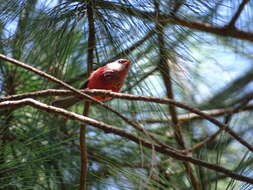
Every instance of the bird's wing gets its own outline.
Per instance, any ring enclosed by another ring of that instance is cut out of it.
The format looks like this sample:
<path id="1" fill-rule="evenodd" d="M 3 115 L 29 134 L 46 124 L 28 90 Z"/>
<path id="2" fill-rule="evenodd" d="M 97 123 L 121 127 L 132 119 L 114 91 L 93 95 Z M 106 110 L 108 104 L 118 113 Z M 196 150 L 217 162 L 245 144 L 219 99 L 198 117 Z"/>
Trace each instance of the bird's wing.
<path id="1" fill-rule="evenodd" d="M 109 80 L 116 79 L 117 77 L 118 72 L 117 72 L 114 70 L 106 70 L 105 72 L 104 70 L 102 77 L 104 78 L 102 79 Z"/>
<path id="2" fill-rule="evenodd" d="M 82 84 L 80 89 L 86 89 L 88 85 L 89 81 L 90 80 L 87 80 Z"/>

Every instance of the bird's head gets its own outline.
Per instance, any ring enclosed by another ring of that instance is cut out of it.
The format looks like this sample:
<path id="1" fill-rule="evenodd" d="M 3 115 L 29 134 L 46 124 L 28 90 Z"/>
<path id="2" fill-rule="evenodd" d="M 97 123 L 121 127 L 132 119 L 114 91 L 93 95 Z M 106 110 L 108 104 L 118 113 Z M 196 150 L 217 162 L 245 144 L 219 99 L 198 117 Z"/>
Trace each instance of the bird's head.
<path id="1" fill-rule="evenodd" d="M 115 61 L 107 64 L 107 68 L 110 70 L 120 71 L 127 70 L 129 69 L 131 62 L 127 59 L 119 59 Z"/>

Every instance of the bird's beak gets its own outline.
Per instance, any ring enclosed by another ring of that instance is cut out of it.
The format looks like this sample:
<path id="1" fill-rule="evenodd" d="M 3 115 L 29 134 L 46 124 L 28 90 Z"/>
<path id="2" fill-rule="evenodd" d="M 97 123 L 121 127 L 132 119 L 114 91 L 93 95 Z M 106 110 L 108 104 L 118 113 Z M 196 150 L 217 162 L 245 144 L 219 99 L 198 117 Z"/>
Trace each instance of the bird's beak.
<path id="1" fill-rule="evenodd" d="M 124 64 L 125 64 L 126 67 L 129 67 L 131 65 L 131 61 L 126 59 Z"/>
<path id="2" fill-rule="evenodd" d="M 130 60 L 126 59 L 121 59 L 117 60 L 117 63 L 119 63 L 123 66 L 125 67 L 123 68 L 128 68 L 130 66 L 131 62 Z"/>
<path id="3" fill-rule="evenodd" d="M 125 68 L 129 69 L 130 65 L 131 65 L 131 61 L 128 60 L 125 64 Z"/>

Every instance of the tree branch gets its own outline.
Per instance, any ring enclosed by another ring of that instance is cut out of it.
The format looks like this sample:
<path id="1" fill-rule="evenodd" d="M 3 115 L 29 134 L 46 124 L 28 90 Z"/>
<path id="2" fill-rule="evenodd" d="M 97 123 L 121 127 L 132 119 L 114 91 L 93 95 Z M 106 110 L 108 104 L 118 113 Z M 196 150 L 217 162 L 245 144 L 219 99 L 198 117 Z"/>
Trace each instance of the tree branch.
<path id="1" fill-rule="evenodd" d="M 125 92 L 129 91 L 137 85 L 148 77 L 152 74 L 158 70 L 158 68 L 156 67 L 152 69 L 146 73 L 137 81 L 133 84 L 123 91 L 124 92 Z"/>
<path id="2" fill-rule="evenodd" d="M 199 22 L 197 21 L 191 21 L 189 20 L 176 17 L 173 18 L 167 15 L 165 15 L 163 19 L 163 23 L 164 22 L 167 24 L 174 24 L 178 25 L 192 29 L 213 34 L 219 35 L 220 36 L 237 38 L 238 39 L 245 40 L 253 42 L 253 33 L 247 32 L 234 28 L 228 28 L 227 26 L 221 27 L 211 25 L 211 24 Z"/>
<path id="3" fill-rule="evenodd" d="M 157 18 L 157 14 L 154 12 L 143 11 L 132 7 L 107 1 L 97 0 L 96 2 L 96 6 L 101 8 L 119 12 L 125 14 L 129 16 L 133 16 L 138 18 L 147 20 L 151 22 L 157 22 L 165 24 L 174 24 L 192 29 L 204 32 L 215 34 L 220 36 L 238 38 L 238 39 L 247 40 L 253 42 L 253 33 L 247 32 L 234 28 L 230 28 L 226 26 L 223 27 L 213 26 L 209 24 L 196 21 L 192 21 L 185 18 L 181 18 L 171 15 L 160 15 L 159 17 L 159 21 Z M 80 2 L 83 0 L 74 0 L 78 2 Z"/>
<path id="4" fill-rule="evenodd" d="M 243 10 L 245 6 L 249 1 L 250 0 L 242 0 L 242 1 L 238 8 L 236 12 L 227 26 L 233 28 L 235 27 L 235 24 L 238 18 L 240 17 L 241 13 Z"/>
<path id="5" fill-rule="evenodd" d="M 215 117 L 222 116 L 225 114 L 228 114 L 231 110 L 231 108 L 227 108 L 223 109 L 214 109 L 201 111 L 211 117 Z M 188 113 L 184 114 L 179 114 L 178 116 L 178 120 L 180 120 L 180 122 L 186 122 L 193 121 L 198 119 L 202 119 L 203 118 L 194 113 Z M 168 119 L 171 120 L 171 116 L 167 116 L 167 117 L 163 119 L 159 118 L 155 119 L 137 120 L 140 122 L 151 123 L 164 123 L 168 121 Z M 251 110 L 253 109 L 253 105 L 248 105 L 234 113 L 238 113 L 244 111 Z"/>
<path id="6" fill-rule="evenodd" d="M 137 144 L 141 143 L 145 148 L 153 149 L 158 152 L 169 156 L 175 159 L 186 161 L 193 163 L 193 164 L 207 168 L 224 174 L 228 177 L 238 180 L 253 184 L 253 178 L 248 177 L 235 173 L 232 171 L 214 164 L 209 163 L 201 160 L 190 157 L 170 149 L 163 147 L 159 145 L 148 142 L 129 133 L 119 128 L 95 120 L 72 112 L 66 111 L 65 109 L 59 108 L 45 104 L 29 98 L 15 101 L 5 101 L 0 103 L 0 109 L 8 107 L 19 107 L 28 105 L 38 109 L 43 110 L 47 112 L 56 114 L 61 115 L 70 119 L 78 121 L 93 126 L 102 130 L 106 133 L 112 133 L 125 138 Z"/>
<path id="7" fill-rule="evenodd" d="M 89 1 L 87 4 L 87 8 L 88 26 L 88 44 L 87 63 L 88 67 L 87 68 L 87 74 L 90 75 L 93 70 L 93 65 L 94 51 L 96 44 L 95 33 L 95 29 L 93 8 L 93 1 Z M 80 129 L 80 134 L 79 138 L 81 157 L 81 162 L 80 181 L 80 185 L 79 190 L 86 190 L 87 188 L 87 182 L 86 182 L 88 171 L 88 155 L 86 137 L 86 125 L 82 126 L 81 124 Z M 88 117 L 90 104 L 89 102 L 85 102 L 84 105 L 83 111 L 83 115 Z"/>
<path id="8" fill-rule="evenodd" d="M 107 96 L 116 97 L 120 99 L 133 100 L 151 102 L 153 102 L 161 104 L 172 104 L 176 106 L 186 110 L 197 115 L 201 118 L 205 119 L 209 121 L 220 128 L 225 128 L 225 132 L 226 131 L 239 142 L 250 150 L 252 151 L 253 147 L 243 139 L 237 135 L 234 131 L 221 122 L 217 120 L 212 117 L 212 114 L 208 115 L 208 113 L 202 111 L 196 108 L 191 107 L 182 103 L 165 98 L 150 97 L 146 96 L 141 96 L 126 94 L 112 92 L 108 91 L 98 90 L 83 90 L 83 92 L 84 92 L 91 95 L 103 95 Z M 10 96 L 2 98 L 0 98 L 0 102 L 3 101 L 31 97 L 42 97 L 46 95 L 69 95 L 75 93 L 67 90 L 54 90 L 50 89 L 52 90 L 47 90 L 30 93 L 19 95 Z M 252 105 L 251 105 L 247 108 L 252 109 Z M 248 98 L 253 98 L 253 96 L 249 96 Z M 245 109 L 248 107 L 243 108 Z M 226 113 L 226 111 L 223 112 Z"/>
<path id="9" fill-rule="evenodd" d="M 207 120 L 209 121 L 220 128 L 226 128 L 226 131 L 243 145 L 247 147 L 249 150 L 253 149 L 250 144 L 245 141 L 241 138 L 231 129 L 227 128 L 227 126 L 221 122 L 212 117 L 213 116 L 212 114 L 208 115 L 208 113 L 202 111 L 196 108 L 191 107 L 180 102 L 165 98 L 160 98 L 154 97 L 142 96 L 126 94 L 118 93 L 102 90 L 79 90 L 88 94 L 93 95 L 103 95 L 118 98 L 120 99 L 133 100 L 151 102 L 153 102 L 161 104 L 171 104 L 195 114 L 202 118 Z M 47 90 L 30 93 L 19 95 L 10 96 L 2 98 L 0 98 L 0 102 L 10 100 L 31 97 L 42 97 L 46 95 L 70 95 L 75 93 L 67 90 L 55 90 L 49 89 L 51 90 Z M 253 96 L 248 96 L 248 98 L 253 98 Z M 251 104 L 248 108 L 252 108 Z M 229 110 L 224 111 L 224 113 Z"/>
<path id="10" fill-rule="evenodd" d="M 73 87 L 54 77 L 48 74 L 33 67 L 23 63 L 19 61 L 1 54 L 0 55 L 0 59 L 2 59 L 25 69 L 33 72 L 58 84 L 72 91 L 74 94 L 75 95 L 80 98 L 80 101 L 83 98 L 90 100 L 94 103 L 96 103 L 101 106 L 118 116 L 118 117 L 122 119 L 131 126 L 137 130 L 141 132 L 148 137 L 159 144 L 165 147 L 170 148 L 169 146 L 161 142 L 160 141 L 160 140 L 155 137 L 154 136 L 147 133 L 144 128 L 131 121 L 126 117 L 121 114 L 110 107 L 88 95 L 78 90 Z"/>
<path id="11" fill-rule="evenodd" d="M 164 85 L 166 89 L 167 98 L 174 100 L 174 94 L 171 76 L 171 71 L 170 67 L 168 63 L 168 54 L 165 42 L 164 35 L 165 25 L 159 22 L 156 25 L 157 36 L 159 45 L 158 46 L 160 59 L 158 64 L 158 68 L 161 74 L 163 79 Z M 173 125 L 174 134 L 176 141 L 180 148 L 185 149 L 186 149 L 186 147 L 185 142 L 183 137 L 180 123 L 178 121 L 176 106 L 172 105 L 169 105 L 168 108 L 169 113 L 170 113 Z M 190 180 L 189 180 L 195 190 L 201 190 L 199 183 L 195 175 L 194 176 L 194 171 L 192 165 L 188 162 L 183 162 L 183 164 L 185 168 Z M 160 4 L 155 1 L 154 2 L 155 6 L 155 10 L 157 14 L 159 19 L 160 12 L 159 8 Z"/>
<path id="12" fill-rule="evenodd" d="M 179 102 L 171 100 L 172 99 L 154 97 L 150 96 L 146 96 L 127 94 L 113 92 L 105 90 L 94 90 L 96 89 L 90 90 L 87 89 L 83 90 L 78 90 L 80 91 L 87 94 L 91 96 L 106 96 L 133 101 L 139 101 L 152 102 L 162 104 L 174 104 L 174 105 L 191 112 L 193 113 L 181 114 L 179 115 L 179 119 L 183 121 L 198 119 L 202 118 L 207 119 L 206 117 L 211 118 L 215 116 L 221 116 L 228 113 L 232 110 L 232 108 L 218 109 L 208 110 L 202 111 Z M 50 96 L 67 96 L 74 95 L 73 91 L 68 90 L 50 89 L 46 89 L 48 90 L 44 90 L 27 93 L 17 95 L 13 95 L 4 97 L 0 97 L 0 102 L 11 100 L 17 100 L 25 98 L 44 98 Z M 240 112 L 241 111 L 245 111 L 253 109 L 253 105 L 251 104 L 247 106 L 246 106 L 234 113 Z M 251 100 L 252 98 L 253 100 L 253 94 L 249 93 L 246 97 L 240 99 L 240 101 L 247 99 Z M 152 123 L 153 122 L 166 122 L 166 120 L 145 120 L 144 122 Z M 171 119 L 168 115 L 167 119 Z M 90 101 L 87 98 L 86 101 Z M 206 116 L 204 118 L 202 114 Z M 198 114 L 200 111 L 201 115 Z M 84 100 L 85 102 L 85 99 L 81 99 Z"/>

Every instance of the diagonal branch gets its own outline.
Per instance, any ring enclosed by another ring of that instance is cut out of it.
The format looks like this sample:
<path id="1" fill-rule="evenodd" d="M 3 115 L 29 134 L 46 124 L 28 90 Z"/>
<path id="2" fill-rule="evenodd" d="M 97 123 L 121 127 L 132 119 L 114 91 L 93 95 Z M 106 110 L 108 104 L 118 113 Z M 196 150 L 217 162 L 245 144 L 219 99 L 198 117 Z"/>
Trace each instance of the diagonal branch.
<path id="1" fill-rule="evenodd" d="M 116 11 L 125 14 L 129 16 L 133 16 L 138 18 L 147 20 L 151 22 L 157 22 L 165 24 L 174 24 L 192 29 L 204 32 L 215 34 L 220 36 L 238 38 L 238 39 L 247 40 L 253 42 L 253 33 L 247 32 L 234 28 L 230 28 L 226 26 L 222 27 L 216 26 L 209 24 L 196 21 L 192 21 L 185 18 L 181 18 L 171 15 L 160 15 L 159 20 L 157 19 L 157 15 L 155 12 L 149 11 L 143 11 L 136 8 L 116 3 L 106 1 L 98 0 L 96 2 L 96 6 L 105 9 L 113 11 Z M 80 2 L 83 0 L 74 0 Z"/>
<path id="2" fill-rule="evenodd" d="M 207 168 L 224 174 L 228 177 L 238 180 L 253 184 L 253 178 L 247 177 L 236 173 L 223 167 L 213 164 L 197 159 L 191 157 L 161 146 L 161 145 L 154 144 L 146 141 L 127 132 L 121 129 L 111 125 L 106 124 L 84 116 L 77 114 L 73 112 L 66 111 L 65 109 L 54 107 L 29 98 L 15 101 L 6 101 L 0 103 L 0 109 L 8 107 L 19 107 L 28 105 L 38 109 L 43 110 L 47 112 L 56 114 L 87 124 L 100 129 L 107 133 L 112 133 L 125 138 L 137 144 L 141 144 L 147 148 L 152 149 L 154 148 L 157 152 L 167 155 L 175 159 L 186 161 L 193 163 L 193 164 Z"/>
<path id="3" fill-rule="evenodd" d="M 157 29 L 158 33 L 157 33 L 159 45 L 159 53 L 160 59 L 158 64 L 158 68 L 162 76 L 165 88 L 166 88 L 167 98 L 171 99 L 172 101 L 174 98 L 174 94 L 172 85 L 171 74 L 171 70 L 167 62 L 168 60 L 167 54 L 168 54 L 167 50 L 166 49 L 164 35 L 164 25 L 160 24 L 157 24 Z M 171 116 L 171 120 L 172 120 L 175 138 L 180 148 L 185 149 L 186 149 L 185 143 L 183 137 L 181 129 L 181 126 L 178 121 L 177 111 L 175 106 L 173 105 L 169 105 L 168 110 Z M 194 174 L 193 169 L 191 164 L 187 162 L 183 162 L 183 164 L 190 179 L 190 181 L 192 185 L 195 190 L 199 190 L 201 189 L 196 177 Z"/>
<path id="4" fill-rule="evenodd" d="M 242 1 L 238 8 L 236 12 L 227 26 L 232 28 L 235 27 L 235 24 L 237 20 L 240 16 L 245 6 L 249 1 L 250 0 L 242 0 Z"/>
<path id="5" fill-rule="evenodd" d="M 213 34 L 219 35 L 220 36 L 237 38 L 238 39 L 245 40 L 253 42 L 253 33 L 247 32 L 234 28 L 230 28 L 226 26 L 222 27 L 214 26 L 210 24 L 196 21 L 191 21 L 189 20 L 176 17 L 173 17 L 173 18 L 167 15 L 164 15 L 162 21 L 163 22 L 164 22 L 167 24 L 174 24 L 178 25 L 192 29 Z"/>
<path id="6" fill-rule="evenodd" d="M 146 73 L 138 80 L 133 84 L 123 91 L 124 92 L 130 91 L 130 90 L 139 84 L 139 83 L 143 81 L 152 74 L 158 70 L 158 68 L 156 67 L 152 69 Z"/>
<path id="7" fill-rule="evenodd" d="M 128 94 L 117 93 L 108 91 L 100 90 L 84 90 L 82 91 L 88 94 L 93 95 L 103 95 L 107 96 L 116 97 L 120 99 L 133 100 L 151 102 L 153 102 L 161 104 L 171 104 L 195 114 L 202 118 L 207 120 L 214 124 L 215 125 L 220 128 L 225 128 L 225 132 L 226 131 L 239 142 L 250 150 L 253 151 L 253 149 L 252 145 L 247 142 L 242 138 L 236 134 L 233 130 L 229 128 L 223 123 L 217 120 L 207 113 L 196 108 L 194 108 L 185 104 L 170 99 L 145 96 L 132 95 Z M 69 95 L 75 93 L 67 90 L 54 90 L 50 89 L 52 90 L 38 91 L 39 93 L 26 93 L 28 94 L 10 96 L 5 98 L 0 98 L 0 102 L 3 101 L 14 99 L 27 98 L 30 94 L 34 95 L 31 97 L 40 97 L 46 95 Z M 247 98 L 253 98 L 253 96 L 252 95 Z M 140 128 L 143 130 L 145 129 Z"/>
<path id="8" fill-rule="evenodd" d="M 253 97 L 247 97 L 249 98 L 245 98 L 241 103 L 242 104 L 240 104 L 233 109 L 230 109 L 227 113 L 227 115 L 225 115 L 224 120 L 224 124 L 227 125 L 229 124 L 229 122 L 231 119 L 233 115 L 233 114 L 238 113 L 238 112 L 246 107 L 248 103 L 251 99 Z M 206 139 L 199 143 L 193 146 L 192 148 L 185 150 L 185 152 L 192 152 L 192 151 L 200 148 L 214 140 L 224 129 L 220 128 L 219 130 L 212 135 L 206 138 Z"/>
<path id="9" fill-rule="evenodd" d="M 211 108 L 211 107 L 222 103 L 226 99 L 230 96 L 235 94 L 236 93 L 237 93 L 247 86 L 253 79 L 253 67 L 251 67 L 246 73 L 241 76 L 240 76 L 234 80 L 229 84 L 221 91 L 216 94 L 205 103 L 202 105 L 200 106 L 202 107 L 206 107 Z"/>

